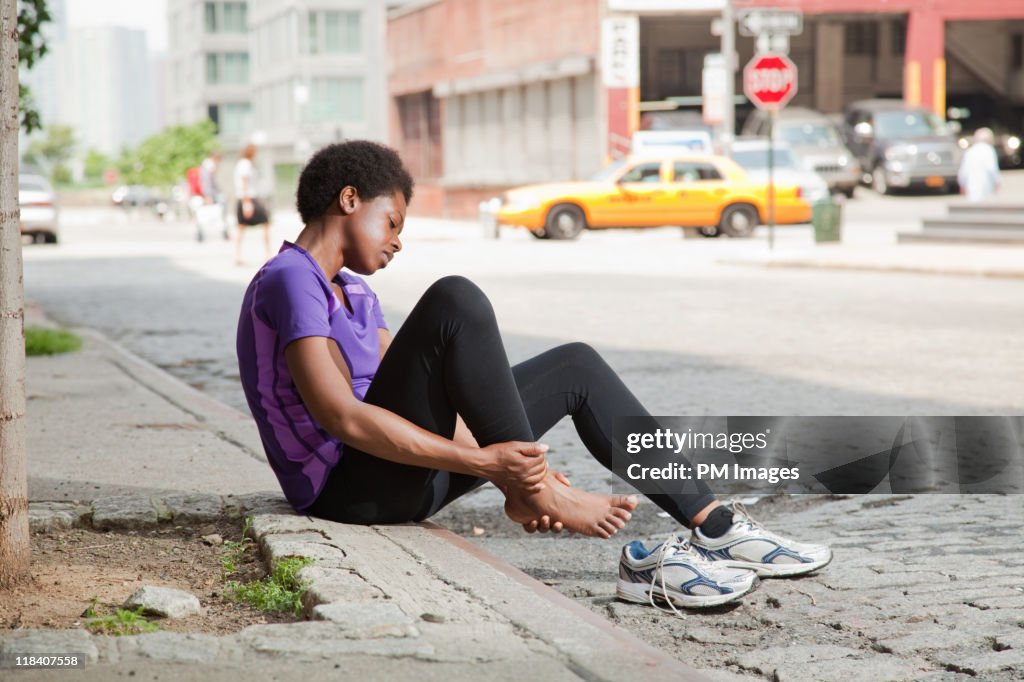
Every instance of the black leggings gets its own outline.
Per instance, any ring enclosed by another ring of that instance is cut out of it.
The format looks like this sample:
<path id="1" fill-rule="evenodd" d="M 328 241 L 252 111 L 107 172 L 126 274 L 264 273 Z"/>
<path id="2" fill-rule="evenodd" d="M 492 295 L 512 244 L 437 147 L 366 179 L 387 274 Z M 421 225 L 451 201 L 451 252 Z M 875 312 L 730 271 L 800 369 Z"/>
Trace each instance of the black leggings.
<path id="1" fill-rule="evenodd" d="M 571 415 L 584 446 L 605 468 L 612 469 L 612 419 L 616 416 L 649 416 L 648 412 L 595 350 L 583 343 L 564 344 L 510 368 L 490 302 L 477 286 L 464 277 L 450 276 L 437 281 L 426 291 L 392 341 L 365 396 L 365 402 L 388 409 L 423 428 L 449 439 L 453 437 L 457 415 L 461 415 L 480 446 L 509 441 L 533 442 L 565 416 Z M 317 499 L 307 510 L 308 514 L 335 521 L 359 524 L 389 524 L 427 519 L 452 501 L 487 482 L 477 477 L 392 462 L 347 446 Z M 695 493 L 676 493 L 666 481 L 664 493 L 646 495 L 684 526 L 716 496 L 701 482 Z"/>

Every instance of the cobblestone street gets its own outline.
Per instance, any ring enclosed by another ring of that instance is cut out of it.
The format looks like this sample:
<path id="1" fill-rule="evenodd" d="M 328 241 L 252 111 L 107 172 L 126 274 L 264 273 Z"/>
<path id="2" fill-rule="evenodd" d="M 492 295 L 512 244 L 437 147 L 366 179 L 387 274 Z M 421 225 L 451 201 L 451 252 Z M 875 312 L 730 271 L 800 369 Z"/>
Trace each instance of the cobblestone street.
<path id="1" fill-rule="evenodd" d="M 764 269 L 718 265 L 717 258 L 766 248 L 762 240 L 681 240 L 677 231 L 593 234 L 569 244 L 540 243 L 519 232 L 486 242 L 470 226 L 411 220 L 404 250 L 396 262 L 372 281 L 395 330 L 425 287 L 442 274 L 463 273 L 479 283 L 495 306 L 512 363 L 569 340 L 594 345 L 654 413 L 688 415 L 904 415 L 1020 414 L 1024 407 L 1019 340 L 1024 333 L 1024 281 L 897 274 Z M 750 509 L 772 531 L 833 545 L 836 560 L 819 574 L 799 580 L 767 580 L 737 608 L 687 614 L 684 619 L 614 600 L 614 580 L 620 543 L 633 539 L 658 542 L 677 528 L 651 504 L 643 504 L 626 531 L 613 541 L 526 536 L 502 516 L 500 494 L 489 486 L 455 504 L 435 520 L 663 650 L 719 679 L 810 680 L 1024 679 L 1024 573 L 1021 549 L 1024 502 L 1017 496 L 811 497 L 763 498 Z M 192 244 L 187 225 L 112 223 L 84 214 L 59 248 L 26 250 L 26 294 L 64 324 L 91 326 L 219 400 L 244 411 L 234 358 L 234 331 L 241 294 L 255 267 L 231 269 L 229 244 Z M 545 436 L 553 466 L 566 471 L 575 486 L 600 491 L 610 488 L 609 474 L 584 451 L 568 419 Z M 865 203 L 859 237 L 870 243 L 879 206 Z M 805 232 L 784 234 L 781 245 L 804 240 Z M 279 221 L 279 236 L 290 238 L 286 221 Z"/>

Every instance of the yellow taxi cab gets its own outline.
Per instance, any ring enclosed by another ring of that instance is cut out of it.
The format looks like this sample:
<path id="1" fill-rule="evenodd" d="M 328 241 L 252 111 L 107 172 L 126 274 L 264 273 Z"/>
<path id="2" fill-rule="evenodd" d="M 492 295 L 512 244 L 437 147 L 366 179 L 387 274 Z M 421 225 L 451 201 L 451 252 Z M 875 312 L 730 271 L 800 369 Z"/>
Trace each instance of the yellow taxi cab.
<path id="1" fill-rule="evenodd" d="M 734 237 L 749 237 L 756 227 L 768 220 L 767 184 L 749 180 L 741 167 L 726 157 L 710 155 L 679 155 L 668 157 L 626 157 L 608 166 L 590 180 L 532 185 L 512 189 L 505 193 L 496 214 L 497 224 L 526 227 L 535 237 L 547 239 L 574 239 L 584 229 L 615 227 L 654 227 L 667 225 L 699 228 L 707 236 L 728 235 Z M 801 195 L 799 186 L 778 184 L 775 188 L 775 219 L 777 224 L 807 223 L 811 217 L 811 206 Z"/>

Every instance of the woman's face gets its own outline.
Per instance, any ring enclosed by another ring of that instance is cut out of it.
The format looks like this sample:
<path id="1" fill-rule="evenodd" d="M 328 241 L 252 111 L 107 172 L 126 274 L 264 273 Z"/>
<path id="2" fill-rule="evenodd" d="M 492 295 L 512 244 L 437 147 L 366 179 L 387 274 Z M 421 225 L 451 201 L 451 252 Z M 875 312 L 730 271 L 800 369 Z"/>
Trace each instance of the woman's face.
<path id="1" fill-rule="evenodd" d="M 407 206 L 402 192 L 397 191 L 390 195 L 383 195 L 368 201 L 353 197 L 353 210 L 348 216 L 343 252 L 345 267 L 361 275 L 369 275 L 386 266 L 402 246 L 399 236 L 403 228 Z M 345 194 L 352 188 L 345 187 L 340 198 L 343 205 L 348 199 Z"/>

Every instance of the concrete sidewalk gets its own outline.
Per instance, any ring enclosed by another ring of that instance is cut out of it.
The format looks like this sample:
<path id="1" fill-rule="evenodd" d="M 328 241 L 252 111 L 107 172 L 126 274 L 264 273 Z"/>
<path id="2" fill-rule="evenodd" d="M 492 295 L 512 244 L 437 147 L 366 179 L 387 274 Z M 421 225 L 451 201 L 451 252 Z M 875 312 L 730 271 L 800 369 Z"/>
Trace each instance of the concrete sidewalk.
<path id="1" fill-rule="evenodd" d="M 733 256 L 717 259 L 720 264 L 782 268 L 791 268 L 925 274 L 933 275 L 1024 279 L 1024 248 L 1017 246 L 997 246 L 934 244 L 881 244 L 837 243 L 821 244 L 799 248 L 785 248 L 754 255 Z"/>
<path id="2" fill-rule="evenodd" d="M 30 510 L 33 528 L 80 525 L 103 529 L 134 529 L 252 515 L 252 533 L 268 563 L 296 554 L 316 558 L 315 565 L 302 570 L 311 584 L 304 603 L 308 622 L 251 626 L 231 636 L 163 632 L 129 637 L 97 636 L 82 630 L 16 630 L 0 633 L 0 662 L 11 653 L 81 653 L 90 661 L 75 679 L 132 678 L 174 680 L 237 679 L 289 679 L 322 673 L 329 679 L 343 671 L 347 679 L 548 680 L 699 680 L 707 678 L 479 548 L 432 524 L 385 527 L 348 526 L 296 515 L 284 504 L 249 417 L 218 403 L 93 332 L 76 330 L 86 338 L 83 351 L 49 358 L 29 358 L 27 378 Z M 25 680 L 65 678 L 67 670 L 20 671 Z M 49 324 L 40 311 L 29 307 L 26 324 Z"/>

